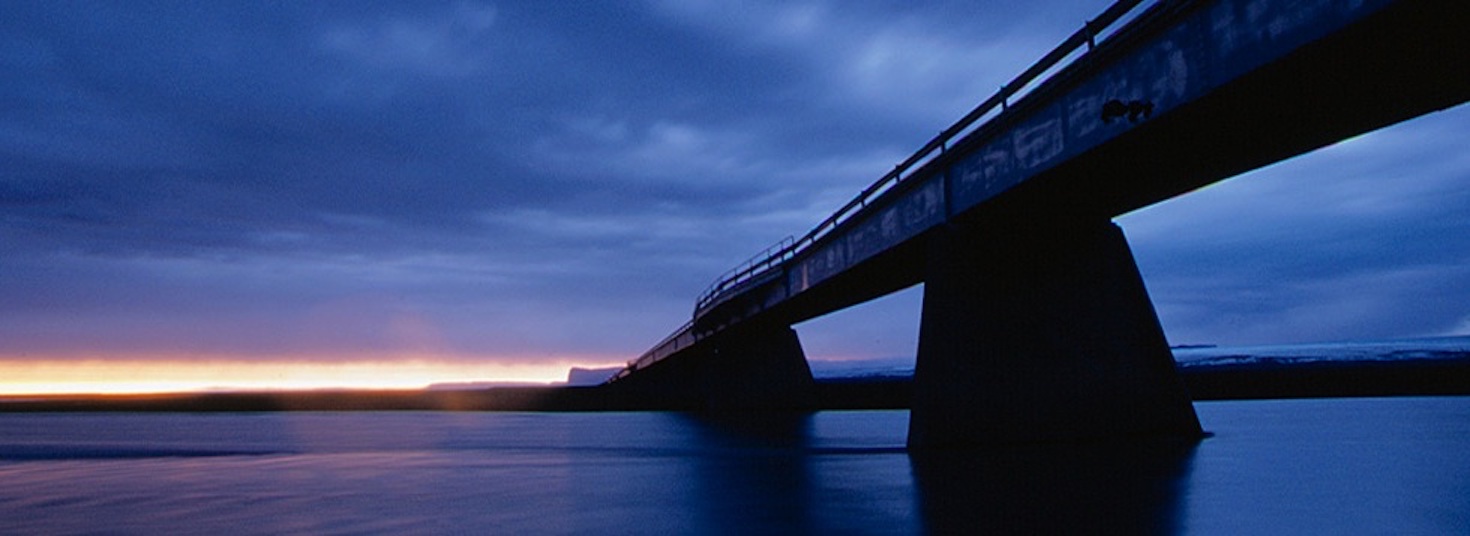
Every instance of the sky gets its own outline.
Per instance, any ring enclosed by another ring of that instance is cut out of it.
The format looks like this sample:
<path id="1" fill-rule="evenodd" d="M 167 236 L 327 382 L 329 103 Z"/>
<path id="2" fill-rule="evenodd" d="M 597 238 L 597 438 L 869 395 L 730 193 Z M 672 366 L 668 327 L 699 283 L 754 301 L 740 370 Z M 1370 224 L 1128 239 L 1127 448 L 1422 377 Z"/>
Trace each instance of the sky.
<path id="1" fill-rule="evenodd" d="M 571 365 L 604 366 L 633 358 L 689 319 L 695 298 L 715 276 L 783 237 L 803 233 L 1106 7 L 1106 1 L 1048 0 L 1028 3 L 636 0 L 612 2 L 87 2 L 14 0 L 0 3 L 0 346 L 0 377 L 27 377 L 42 391 L 125 377 L 189 376 L 214 385 L 334 385 L 333 371 L 407 382 L 556 379 Z M 1261 344 L 1470 334 L 1470 156 L 1462 145 L 1470 114 L 1463 105 L 1346 141 L 1120 217 L 1171 343 Z M 916 289 L 798 326 L 810 358 L 850 359 L 913 355 L 922 290 Z"/>

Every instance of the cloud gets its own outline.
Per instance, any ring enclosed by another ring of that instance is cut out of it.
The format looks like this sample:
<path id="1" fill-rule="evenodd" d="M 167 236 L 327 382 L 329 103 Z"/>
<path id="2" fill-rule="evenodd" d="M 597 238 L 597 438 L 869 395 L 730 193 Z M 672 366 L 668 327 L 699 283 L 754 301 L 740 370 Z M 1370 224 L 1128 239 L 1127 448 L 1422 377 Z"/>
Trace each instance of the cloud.
<path id="1" fill-rule="evenodd" d="M 460 2 L 450 9 L 413 18 L 387 18 L 356 26 L 336 26 L 324 33 L 320 44 L 329 51 L 339 53 L 368 66 L 390 69 L 402 69 L 429 75 L 455 77 L 476 72 L 487 67 L 489 56 L 479 49 L 496 22 L 497 10 L 492 6 Z"/>
<path id="2" fill-rule="evenodd" d="M 0 354 L 120 351 L 278 358 L 295 354 L 387 353 L 431 349 L 455 356 L 634 356 L 688 318 L 696 295 L 714 276 L 784 236 L 803 233 L 1090 18 L 1100 6 L 1070 0 L 1023 6 L 977 6 L 970 2 L 659 2 L 379 4 L 79 3 L 17 1 L 0 7 L 0 180 Z M 1256 172 L 1123 219 L 1172 337 L 1217 341 L 1439 333 L 1461 329 L 1468 313 L 1452 298 L 1464 295 L 1467 161 L 1455 145 L 1468 113 L 1458 108 Z M 882 304 L 849 316 L 886 342 L 909 337 L 909 320 L 885 322 Z M 809 336 L 832 355 L 870 355 L 862 338 L 846 336 L 837 330 Z M 894 315 L 911 318 L 915 294 L 897 299 Z M 1362 314 L 1321 304 L 1353 304 Z"/>
<path id="3" fill-rule="evenodd" d="M 1470 159 L 1456 148 L 1456 135 L 1470 110 L 1462 106 L 1359 137 L 1185 195 L 1121 218 L 1169 332 L 1182 342 L 1278 342 L 1438 335 L 1451 330 L 1467 311 L 1457 300 L 1470 286 L 1464 266 L 1470 266 L 1470 213 Z"/>
<path id="4" fill-rule="evenodd" d="M 674 21 L 717 37 L 722 45 L 756 54 L 778 55 L 798 63 L 808 90 L 822 93 L 821 106 L 829 113 L 852 113 L 869 121 L 904 124 L 905 131 L 931 137 L 998 89 L 1095 14 L 1087 3 L 1057 3 L 1046 10 L 1030 6 L 975 5 L 967 2 L 953 2 L 853 4 L 821 1 L 795 2 L 747 2 L 736 6 L 713 2 L 657 2 L 660 12 Z M 927 142 L 926 137 L 906 141 L 905 149 Z M 890 130 L 887 139 L 901 139 Z"/>

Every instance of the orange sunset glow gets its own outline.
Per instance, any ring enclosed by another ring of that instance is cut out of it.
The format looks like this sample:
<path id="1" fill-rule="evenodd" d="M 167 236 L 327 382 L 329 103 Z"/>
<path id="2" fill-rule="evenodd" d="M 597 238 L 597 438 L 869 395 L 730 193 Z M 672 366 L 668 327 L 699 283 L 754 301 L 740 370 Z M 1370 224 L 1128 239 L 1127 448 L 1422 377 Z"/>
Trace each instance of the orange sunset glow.
<path id="1" fill-rule="evenodd" d="M 0 395 L 85 394 L 129 394 L 219 391 L 263 391 L 329 389 L 420 389 L 435 384 L 483 382 L 546 383 L 564 381 L 573 362 L 485 361 L 409 358 L 398 360 L 350 360 L 252 361 L 235 358 L 205 359 L 50 359 L 46 358 L 0 359 Z M 592 359 L 595 367 L 607 365 Z"/>

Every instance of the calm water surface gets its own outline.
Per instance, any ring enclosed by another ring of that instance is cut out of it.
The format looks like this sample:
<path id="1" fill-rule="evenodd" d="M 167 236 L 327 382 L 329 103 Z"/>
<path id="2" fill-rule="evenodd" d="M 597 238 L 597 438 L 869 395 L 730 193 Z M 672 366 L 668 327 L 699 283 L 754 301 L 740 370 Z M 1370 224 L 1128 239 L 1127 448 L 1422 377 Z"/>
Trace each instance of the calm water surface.
<path id="1" fill-rule="evenodd" d="M 1080 445 L 911 456 L 903 450 L 908 412 L 825 412 L 803 417 L 753 420 L 714 419 L 667 413 L 557 414 L 491 413 L 65 414 L 0 414 L 0 534 L 471 533 L 721 534 L 818 533 L 873 534 L 1045 531 L 1211 534 L 1470 534 L 1470 397 L 1201 402 L 1196 407 L 1212 437 L 1194 447 L 1162 444 Z"/>

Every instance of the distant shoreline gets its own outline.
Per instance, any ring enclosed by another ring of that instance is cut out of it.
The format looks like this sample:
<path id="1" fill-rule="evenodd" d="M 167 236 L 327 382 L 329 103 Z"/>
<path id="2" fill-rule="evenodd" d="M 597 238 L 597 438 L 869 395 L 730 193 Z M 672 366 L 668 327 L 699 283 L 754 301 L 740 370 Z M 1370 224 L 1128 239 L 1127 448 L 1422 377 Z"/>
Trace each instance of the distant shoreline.
<path id="1" fill-rule="evenodd" d="M 687 410 L 696 408 L 662 407 L 648 400 L 637 400 L 600 387 L 536 386 L 515 386 L 470 390 L 351 390 L 183 393 L 132 395 L 52 395 L 0 396 L 0 413 L 39 412 L 264 412 L 293 411 L 567 411 Z M 1470 358 L 1380 361 L 1203 365 L 1181 366 L 1178 372 L 1187 390 L 1195 401 L 1303 398 L 1470 395 Z M 891 376 L 818 380 L 816 410 L 872 409 L 907 409 L 913 388 L 912 378 Z"/>

